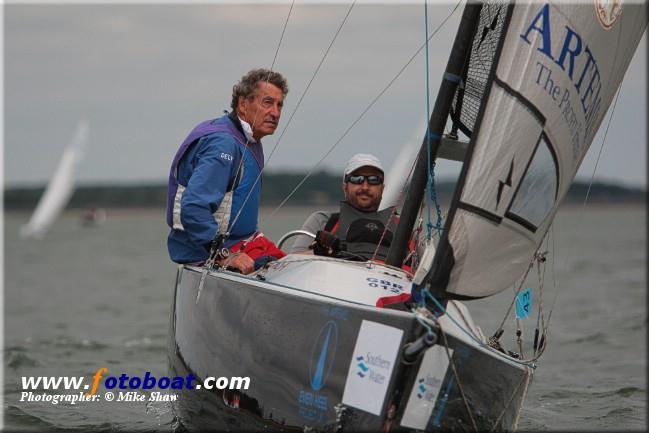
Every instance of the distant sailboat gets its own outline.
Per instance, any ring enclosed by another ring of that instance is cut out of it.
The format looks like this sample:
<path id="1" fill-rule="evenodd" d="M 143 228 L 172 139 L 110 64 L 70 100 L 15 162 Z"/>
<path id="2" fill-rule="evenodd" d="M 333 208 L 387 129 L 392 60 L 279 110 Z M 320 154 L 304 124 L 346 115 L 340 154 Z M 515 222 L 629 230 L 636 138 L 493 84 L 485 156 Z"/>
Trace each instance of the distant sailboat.
<path id="1" fill-rule="evenodd" d="M 380 209 L 384 209 L 393 206 L 401 207 L 405 190 L 410 180 L 410 168 L 414 165 L 421 142 L 421 131 L 425 130 L 427 119 L 423 116 L 416 129 L 416 134 L 412 136 L 410 140 L 406 141 L 402 146 L 386 177 L 385 187 L 382 198 Z M 409 173 L 405 177 L 404 173 Z"/>
<path id="2" fill-rule="evenodd" d="M 66 147 L 55 172 L 28 223 L 20 228 L 21 237 L 41 238 L 67 204 L 74 190 L 74 176 L 75 168 L 82 158 L 87 143 L 89 127 L 87 121 L 81 120 L 78 125 L 72 140 Z"/>
<path id="3" fill-rule="evenodd" d="M 85 211 L 81 217 L 81 224 L 85 227 L 94 227 L 105 222 L 106 218 L 106 210 L 103 208 L 99 208 L 92 206 Z"/>

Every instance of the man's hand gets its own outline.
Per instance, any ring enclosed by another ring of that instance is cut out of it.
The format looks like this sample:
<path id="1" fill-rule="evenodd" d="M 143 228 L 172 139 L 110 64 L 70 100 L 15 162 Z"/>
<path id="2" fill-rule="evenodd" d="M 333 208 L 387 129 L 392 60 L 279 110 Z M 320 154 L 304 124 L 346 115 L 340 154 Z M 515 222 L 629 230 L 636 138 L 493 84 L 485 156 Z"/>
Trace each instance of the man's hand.
<path id="1" fill-rule="evenodd" d="M 233 253 L 225 259 L 218 261 L 218 264 L 227 268 L 227 267 L 234 268 L 238 270 L 243 274 L 248 274 L 254 271 L 254 261 L 251 257 L 244 253 Z"/>
<path id="2" fill-rule="evenodd" d="M 313 250 L 315 255 L 332 256 L 340 252 L 340 239 L 330 232 L 326 231 L 318 231 L 313 245 Z"/>

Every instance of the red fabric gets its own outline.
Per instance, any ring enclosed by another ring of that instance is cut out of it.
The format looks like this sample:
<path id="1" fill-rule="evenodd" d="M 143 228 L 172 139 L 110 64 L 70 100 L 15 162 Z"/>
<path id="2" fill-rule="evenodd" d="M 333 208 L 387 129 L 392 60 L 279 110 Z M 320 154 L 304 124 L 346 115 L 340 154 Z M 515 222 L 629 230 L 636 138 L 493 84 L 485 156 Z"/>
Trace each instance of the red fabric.
<path id="1" fill-rule="evenodd" d="M 246 254 L 254 260 L 264 256 L 271 256 L 277 259 L 283 258 L 287 255 L 281 250 L 270 240 L 262 234 L 259 234 L 250 240 L 239 242 L 230 247 L 230 252 L 241 252 Z"/>
<path id="2" fill-rule="evenodd" d="M 380 308 L 392 304 L 403 302 L 405 302 L 409 300 L 411 296 L 409 293 L 403 293 L 398 295 L 383 297 L 378 299 L 375 306 Z"/>

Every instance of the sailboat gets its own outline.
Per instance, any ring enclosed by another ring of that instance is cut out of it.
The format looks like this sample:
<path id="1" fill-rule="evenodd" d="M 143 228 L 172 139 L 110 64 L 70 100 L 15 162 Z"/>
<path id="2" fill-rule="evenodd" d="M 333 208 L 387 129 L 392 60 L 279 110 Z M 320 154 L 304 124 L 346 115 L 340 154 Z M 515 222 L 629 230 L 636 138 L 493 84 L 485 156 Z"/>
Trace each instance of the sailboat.
<path id="1" fill-rule="evenodd" d="M 547 342 L 541 329 L 530 355 L 504 348 L 501 327 L 488 339 L 471 317 L 468 302 L 514 288 L 517 316 L 529 310 L 522 284 L 533 264 L 543 262 L 542 241 L 616 93 L 647 24 L 647 5 L 597 1 L 568 4 L 564 2 L 528 2 L 511 4 L 467 3 L 401 211 L 400 220 L 386 263 L 345 261 L 337 258 L 291 254 L 246 277 L 221 269 L 180 266 L 177 274 L 171 318 L 168 357 L 174 375 L 193 374 L 199 381 L 218 376 L 217 387 L 181 390 L 174 411 L 188 430 L 251 431 L 515 431 L 538 360 Z M 425 241 L 413 275 L 400 268 L 427 189 L 430 162 L 445 157 L 462 160 L 462 169 L 439 241 Z M 382 298 L 411 293 L 416 304 L 411 308 L 380 308 Z M 450 117 L 454 129 L 469 137 L 467 143 L 442 133 Z"/>
<path id="2" fill-rule="evenodd" d="M 37 205 L 28 223 L 20 228 L 20 235 L 24 237 L 41 238 L 63 210 L 71 197 L 74 190 L 74 182 L 75 170 L 82 159 L 87 144 L 89 128 L 87 121 L 81 120 L 78 124 L 72 139 L 66 147 L 55 171 Z"/>

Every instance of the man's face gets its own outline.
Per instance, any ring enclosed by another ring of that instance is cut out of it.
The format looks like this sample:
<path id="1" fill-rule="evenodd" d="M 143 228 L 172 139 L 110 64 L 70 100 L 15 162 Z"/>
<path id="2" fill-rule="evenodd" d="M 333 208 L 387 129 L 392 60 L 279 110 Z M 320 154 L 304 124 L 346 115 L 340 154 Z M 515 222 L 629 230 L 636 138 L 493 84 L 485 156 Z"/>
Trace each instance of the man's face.
<path id="1" fill-rule="evenodd" d="M 356 209 L 367 212 L 374 212 L 378 210 L 381 201 L 384 188 L 384 184 L 376 185 L 370 185 L 366 178 L 362 183 L 357 185 L 350 182 L 343 183 L 343 189 L 346 201 Z M 362 167 L 350 173 L 353 175 L 360 175 L 369 176 L 374 175 L 378 176 L 382 179 L 384 178 L 383 173 L 378 169 L 374 167 Z"/>
<path id="2" fill-rule="evenodd" d="M 272 84 L 265 82 L 258 82 L 253 98 L 247 99 L 240 96 L 237 108 L 238 115 L 245 121 L 252 126 L 254 140 L 259 140 L 264 136 L 273 134 L 278 125 L 282 110 L 284 97 L 282 93 L 281 89 Z"/>

